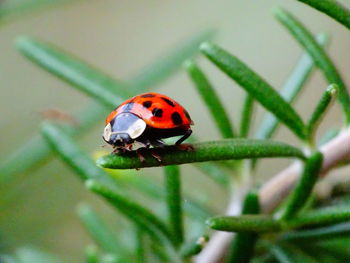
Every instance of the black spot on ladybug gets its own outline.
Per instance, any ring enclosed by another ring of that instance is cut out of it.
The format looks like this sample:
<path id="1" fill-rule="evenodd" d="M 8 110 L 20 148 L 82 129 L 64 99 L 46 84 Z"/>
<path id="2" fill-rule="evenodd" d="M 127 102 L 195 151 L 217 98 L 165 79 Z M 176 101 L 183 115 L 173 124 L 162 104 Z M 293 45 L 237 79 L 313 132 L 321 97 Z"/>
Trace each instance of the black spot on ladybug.
<path id="1" fill-rule="evenodd" d="M 155 95 L 151 94 L 146 94 L 139 96 L 142 98 L 148 98 L 155 97 Z"/>
<path id="2" fill-rule="evenodd" d="M 163 110 L 159 108 L 155 108 L 152 110 L 152 114 L 157 117 L 162 117 L 163 113 Z"/>
<path id="3" fill-rule="evenodd" d="M 173 103 L 171 100 L 170 100 L 164 97 L 161 97 L 162 101 L 163 100 L 169 105 L 173 107 L 175 107 L 174 101 Z"/>
<path id="4" fill-rule="evenodd" d="M 129 102 L 131 103 L 126 104 L 123 109 L 123 112 L 130 112 L 132 109 L 134 105 L 134 102 Z"/>
<path id="5" fill-rule="evenodd" d="M 144 103 L 143 101 L 143 105 L 146 109 L 147 108 L 151 107 L 152 103 L 151 101 L 145 101 Z"/>
<path id="6" fill-rule="evenodd" d="M 172 113 L 171 117 L 172 121 L 174 124 L 175 125 L 179 125 L 183 123 L 182 119 L 179 113 L 177 112 L 173 112 L 175 113 Z"/>
<path id="7" fill-rule="evenodd" d="M 191 118 L 189 114 L 185 109 L 184 112 L 184 113 L 187 119 L 190 120 L 191 120 Z"/>

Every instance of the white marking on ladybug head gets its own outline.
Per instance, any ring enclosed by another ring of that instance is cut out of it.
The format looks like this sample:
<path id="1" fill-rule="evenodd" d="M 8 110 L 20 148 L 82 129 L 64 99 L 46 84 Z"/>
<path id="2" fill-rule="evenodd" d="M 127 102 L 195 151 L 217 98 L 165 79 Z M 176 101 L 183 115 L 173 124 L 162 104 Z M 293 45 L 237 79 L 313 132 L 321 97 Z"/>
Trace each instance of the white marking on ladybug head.
<path id="1" fill-rule="evenodd" d="M 129 134 L 130 138 L 133 139 L 137 138 L 137 137 L 141 136 L 141 135 L 145 130 L 147 125 L 146 124 L 142 119 L 138 119 L 130 125 L 127 130 L 126 133 Z"/>
<path id="2" fill-rule="evenodd" d="M 106 142 L 110 141 L 110 140 L 112 133 L 112 128 L 109 122 L 104 129 L 103 135 L 102 135 L 104 139 Z"/>

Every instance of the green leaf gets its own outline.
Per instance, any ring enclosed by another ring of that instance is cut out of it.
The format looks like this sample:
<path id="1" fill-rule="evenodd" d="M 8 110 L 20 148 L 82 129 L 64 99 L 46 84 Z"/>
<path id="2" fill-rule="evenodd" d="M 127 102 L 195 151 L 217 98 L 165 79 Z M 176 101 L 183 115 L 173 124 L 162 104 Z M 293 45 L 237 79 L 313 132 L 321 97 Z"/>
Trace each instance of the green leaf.
<path id="1" fill-rule="evenodd" d="M 342 223 L 324 227 L 313 229 L 303 230 L 290 232 L 283 235 L 283 240 L 298 240 L 307 239 L 324 240 L 332 238 L 344 237 L 349 235 L 350 233 L 350 222 L 345 222 L 347 223 Z"/>
<path id="2" fill-rule="evenodd" d="M 284 220 L 288 220 L 295 216 L 301 210 L 311 194 L 314 186 L 317 180 L 322 167 L 323 155 L 319 152 L 315 152 L 309 157 L 305 163 L 303 173 L 293 191 L 289 196 L 286 205 L 285 209 L 282 214 L 281 219 Z"/>
<path id="3" fill-rule="evenodd" d="M 176 48 L 168 52 L 155 62 L 151 63 L 137 74 L 135 74 L 135 78 L 142 75 L 145 76 L 133 84 L 128 80 L 129 86 L 133 86 L 137 87 L 137 93 L 144 92 L 150 87 L 164 80 L 168 77 L 187 59 L 196 53 L 198 49 L 199 42 L 206 40 L 212 35 L 201 32 L 193 37 L 178 44 Z M 44 141 L 39 136 L 35 136 L 7 157 L 0 165 L 0 181 L 11 179 L 17 174 L 21 173 L 33 167 L 43 163 L 44 160 L 48 160 L 51 152 Z M 72 128 L 72 136 L 79 136 L 106 117 L 110 110 L 108 110 L 100 105 L 92 104 L 78 112 L 75 116 L 80 126 Z M 66 64 L 66 71 L 72 71 L 72 78 L 66 81 L 74 84 L 76 81 L 75 76 L 79 76 L 88 78 L 91 75 L 80 75 L 86 72 L 95 71 L 90 66 L 82 61 L 75 58 L 72 64 Z M 88 79 L 86 83 L 97 83 L 96 80 L 102 80 L 101 85 L 105 82 L 115 81 L 108 76 L 100 72 L 96 71 L 91 76 L 98 75 L 97 79 Z M 121 88 L 125 85 L 117 81 L 111 84 L 112 89 L 120 86 Z M 22 159 L 20 168 L 17 164 L 18 159 Z M 64 57 L 70 55 L 62 51 Z M 160 74 L 147 74 L 154 71 Z M 158 69 L 160 65 L 164 71 Z M 75 65 L 81 65 L 81 67 L 75 67 Z M 86 71 L 79 70 L 86 68 Z M 180 58 L 187 55 L 187 57 Z M 121 99 L 127 99 L 127 97 Z"/>
<path id="4" fill-rule="evenodd" d="M 78 212 L 80 219 L 85 227 L 91 238 L 106 252 L 112 253 L 116 255 L 126 255 L 126 249 L 120 242 L 116 237 L 113 232 L 108 227 L 90 206 L 86 204 L 82 204 L 78 206 Z"/>
<path id="5" fill-rule="evenodd" d="M 81 179 L 85 180 L 90 179 L 95 179 L 108 185 L 112 186 L 121 190 L 115 183 L 113 179 L 105 172 L 100 168 L 96 166 L 91 158 L 85 154 L 73 140 L 70 136 L 66 134 L 64 130 L 60 128 L 53 124 L 47 123 L 42 124 L 42 133 L 45 139 L 48 143 L 53 151 L 55 151 L 64 162 L 69 166 L 79 175 Z"/>
<path id="6" fill-rule="evenodd" d="M 142 69 L 138 73 L 131 77 L 128 82 L 131 87 L 138 92 L 143 91 L 158 84 L 163 81 L 169 76 L 175 73 L 175 71 L 179 69 L 181 64 L 187 59 L 192 57 L 197 54 L 200 43 L 207 40 L 212 39 L 215 34 L 215 30 L 209 30 L 207 29 L 195 34 L 181 43 L 177 44 L 176 48 L 170 50 L 167 54 L 162 56 Z"/>
<path id="7" fill-rule="evenodd" d="M 215 64 L 225 73 L 234 80 L 252 96 L 256 100 L 269 111 L 274 114 L 277 118 L 293 131 L 296 135 L 302 139 L 306 138 L 306 132 L 305 127 L 300 117 L 290 105 L 262 78 L 237 58 L 219 47 L 210 43 L 203 43 L 200 47 L 201 51 Z"/>
<path id="8" fill-rule="evenodd" d="M 208 236 L 205 235 L 200 237 L 194 241 L 191 241 L 183 244 L 183 245 L 180 249 L 180 253 L 183 258 L 188 258 L 196 255 L 200 253 L 207 243 L 209 239 Z"/>
<path id="9" fill-rule="evenodd" d="M 325 52 L 322 48 L 315 40 L 310 32 L 306 29 L 304 25 L 300 22 L 288 12 L 280 8 L 275 8 L 274 13 L 275 17 L 284 25 L 295 38 L 304 48 L 309 54 L 313 59 L 317 66 L 319 67 L 330 84 L 337 84 L 339 87 L 339 94 L 338 98 L 343 110 L 345 117 L 346 124 L 350 124 L 350 100 L 348 92 L 346 87 L 340 75 L 332 61 Z"/>
<path id="10" fill-rule="evenodd" d="M 23 1 L 9 0 L 7 1 L 1 1 L 0 4 L 0 26 L 5 22 L 9 22 L 12 18 L 12 20 L 16 18 L 17 19 L 21 17 L 25 14 L 32 11 L 41 10 L 45 8 L 52 6 L 50 5 L 55 5 L 63 3 L 74 2 L 71 0 L 29 0 Z"/>
<path id="11" fill-rule="evenodd" d="M 292 228 L 312 226 L 313 227 L 322 225 L 326 225 L 339 223 L 350 220 L 350 205 L 337 205 L 329 207 L 322 208 L 305 212 L 297 216 L 288 222 L 288 226 Z"/>
<path id="12" fill-rule="evenodd" d="M 152 237 L 155 242 L 163 244 L 163 248 L 166 250 L 167 256 L 171 258 L 171 262 L 180 263 L 180 257 L 173 247 L 175 243 L 173 238 L 169 230 L 163 222 L 159 218 L 146 208 L 124 196 L 116 192 L 112 191 L 112 189 L 101 184 L 96 181 L 97 180 L 90 180 L 86 181 L 86 187 L 92 191 L 96 193 L 105 199 L 113 206 L 123 214 L 131 221 L 135 223 L 138 227 L 142 229 Z"/>
<path id="13" fill-rule="evenodd" d="M 254 254 L 255 245 L 257 241 L 257 237 L 256 233 L 252 233 L 246 232 L 248 233 L 237 233 L 231 245 L 225 262 L 230 263 L 249 263 Z M 256 191 L 250 191 L 246 196 L 244 201 L 242 210 L 242 214 L 257 214 L 260 212 L 259 199 L 258 195 Z"/>
<path id="14" fill-rule="evenodd" d="M 175 146 L 168 146 L 161 148 L 147 150 L 142 153 L 145 159 L 143 162 L 138 157 L 137 153 L 133 152 L 124 153 L 123 155 L 112 154 L 104 156 L 97 160 L 97 165 L 105 168 L 118 169 L 130 169 L 146 167 L 154 167 L 160 165 L 159 161 L 154 158 L 151 153 L 155 153 L 162 157 L 162 165 L 168 165 L 189 163 L 211 161 L 238 159 L 253 158 L 276 157 L 295 157 L 303 159 L 304 157 L 303 153 L 298 149 L 284 143 L 267 140 L 233 139 L 226 139 L 224 140 L 198 143 L 193 144 L 194 150 L 190 151 L 184 151 Z"/>
<path id="15" fill-rule="evenodd" d="M 114 108 L 119 104 L 123 102 L 125 98 L 131 95 L 127 88 L 128 86 L 102 73 L 98 70 L 90 66 L 64 51 L 52 45 L 36 39 L 24 36 L 17 38 L 16 45 L 19 50 L 23 54 L 33 62 L 42 67 L 51 73 L 70 84 L 74 87 L 90 96 L 107 107 Z"/>
<path id="16" fill-rule="evenodd" d="M 281 227 L 280 223 L 271 216 L 263 215 L 242 215 L 240 216 L 220 216 L 211 218 L 206 221 L 207 225 L 211 228 L 216 230 L 232 232 L 249 232 L 249 233 L 253 232 L 257 233 L 264 232 L 273 232 L 280 231 Z"/>
<path id="17" fill-rule="evenodd" d="M 183 241 L 183 225 L 182 208 L 182 204 L 180 175 L 180 171 L 178 166 L 168 166 L 164 168 L 164 177 L 166 193 L 166 200 L 168 212 L 169 223 L 169 227 L 176 245 L 179 246 Z"/>
<path id="18" fill-rule="evenodd" d="M 165 192 L 163 188 L 158 184 L 146 177 L 140 177 L 137 173 L 133 173 L 129 175 L 114 176 L 114 180 L 123 187 L 134 187 L 138 191 L 143 193 L 156 200 L 165 200 Z M 184 198 L 187 201 L 183 203 L 183 208 L 185 213 L 191 218 L 199 221 L 203 221 L 207 218 L 213 215 L 212 211 L 199 202 L 194 200 L 190 197 L 185 195 Z"/>
<path id="19" fill-rule="evenodd" d="M 45 163 L 50 159 L 51 155 L 50 156 L 51 150 L 47 144 L 40 135 L 36 135 L 30 139 L 22 146 L 7 157 L 0 165 L 0 183 L 12 179 L 14 175 L 22 173 L 30 169 L 38 166 Z M 74 117 L 77 121 L 78 125 L 77 127 L 69 126 L 70 125 L 65 126 L 65 131 L 67 135 L 76 137 L 82 134 L 94 124 L 104 118 L 109 112 L 106 108 L 97 104 L 93 104 L 83 112 L 78 113 Z M 17 166 L 18 160 L 21 160 L 21 166 Z"/>
<path id="20" fill-rule="evenodd" d="M 285 82 L 283 86 L 280 91 L 280 95 L 289 103 L 293 103 L 296 99 L 305 86 L 306 83 L 309 79 L 314 68 L 314 63 L 310 56 L 306 53 L 301 56 L 301 57 Z M 279 122 L 277 118 L 273 115 L 271 113 L 267 112 L 264 116 L 255 136 L 256 138 L 261 139 L 267 139 L 271 138 L 277 129 Z M 329 38 L 327 34 L 321 33 L 316 36 L 316 41 L 324 48 L 329 42 Z"/>
<path id="21" fill-rule="evenodd" d="M 165 224 L 161 221 L 151 212 L 147 209 L 139 204 L 111 190 L 110 188 L 103 185 L 94 180 L 89 180 L 85 183 L 87 188 L 101 196 L 109 202 L 113 206 L 143 229 L 149 233 L 153 235 L 157 235 L 159 238 L 161 240 L 165 237 L 171 241 L 172 236 Z M 159 232 L 163 236 L 159 237 Z"/>
<path id="22" fill-rule="evenodd" d="M 98 263 L 100 262 L 98 252 L 97 247 L 92 245 L 90 245 L 86 247 L 85 252 L 85 259 L 86 263 Z"/>
<path id="23" fill-rule="evenodd" d="M 322 120 L 327 111 L 336 97 L 338 93 L 339 89 L 337 85 L 335 84 L 331 84 L 326 90 L 320 100 L 314 111 L 311 116 L 310 120 L 308 122 L 308 126 L 309 136 L 310 140 L 312 140 L 314 136 L 314 134 L 319 124 Z"/>
<path id="24" fill-rule="evenodd" d="M 252 115 L 253 117 L 253 112 L 254 100 L 252 96 L 248 95 L 247 94 L 244 102 L 243 109 L 241 116 L 240 129 L 240 137 L 248 137 L 251 123 Z"/>
<path id="25" fill-rule="evenodd" d="M 323 1 L 315 0 L 297 0 L 312 7 L 326 14 L 334 19 L 349 29 L 350 29 L 350 10 L 335 0 L 321 0 Z"/>
<path id="26" fill-rule="evenodd" d="M 146 245 L 146 241 L 144 233 L 142 229 L 138 227 L 137 226 L 135 233 L 136 231 L 136 254 L 137 262 L 142 263 L 147 263 L 145 247 Z"/>
<path id="27" fill-rule="evenodd" d="M 228 115 L 220 99 L 214 89 L 205 75 L 199 67 L 192 61 L 186 61 L 185 65 L 188 73 L 194 84 L 194 85 L 208 108 L 211 114 L 211 115 L 215 122 L 223 138 L 229 138 L 236 137 Z"/>

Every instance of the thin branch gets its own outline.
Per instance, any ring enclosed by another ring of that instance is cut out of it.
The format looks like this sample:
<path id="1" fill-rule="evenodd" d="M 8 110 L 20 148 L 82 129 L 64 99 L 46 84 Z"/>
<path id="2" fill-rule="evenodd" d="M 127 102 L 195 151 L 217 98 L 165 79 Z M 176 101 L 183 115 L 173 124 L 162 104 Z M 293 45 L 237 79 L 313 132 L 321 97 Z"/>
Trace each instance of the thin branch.
<path id="1" fill-rule="evenodd" d="M 268 213 L 274 209 L 279 204 L 280 204 L 293 188 L 299 177 L 302 167 L 301 162 L 297 161 L 273 177 L 262 186 L 259 192 L 261 212 Z M 324 156 L 322 170 L 320 176 L 326 176 L 327 171 L 350 156 L 350 129 L 346 129 L 333 139 L 321 147 L 320 151 Z M 209 263 L 218 262 L 223 256 L 233 236 L 232 234 L 221 232 L 216 232 L 211 238 L 206 247 L 196 259 L 196 262 L 205 263 Z M 226 214 L 231 215 L 237 215 L 240 210 L 240 201 L 235 198 L 229 204 Z"/>

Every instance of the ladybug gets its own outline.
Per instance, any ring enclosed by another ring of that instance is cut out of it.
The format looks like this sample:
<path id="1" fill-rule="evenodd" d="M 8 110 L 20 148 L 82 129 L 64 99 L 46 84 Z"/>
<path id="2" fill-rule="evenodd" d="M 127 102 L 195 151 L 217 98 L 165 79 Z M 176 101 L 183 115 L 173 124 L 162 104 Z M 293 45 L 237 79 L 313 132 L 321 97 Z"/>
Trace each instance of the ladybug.
<path id="1" fill-rule="evenodd" d="M 106 120 L 106 125 L 102 136 L 105 142 L 106 142 L 114 147 L 114 152 L 120 152 L 133 151 L 136 147 L 141 148 L 158 147 L 166 145 L 161 139 L 177 136 L 182 136 L 174 145 L 179 145 L 191 135 L 192 131 L 190 126 L 194 124 L 189 114 L 181 105 L 169 97 L 158 93 L 150 92 L 135 96 L 125 101 L 109 114 Z"/>

